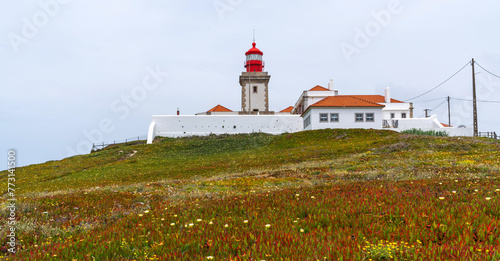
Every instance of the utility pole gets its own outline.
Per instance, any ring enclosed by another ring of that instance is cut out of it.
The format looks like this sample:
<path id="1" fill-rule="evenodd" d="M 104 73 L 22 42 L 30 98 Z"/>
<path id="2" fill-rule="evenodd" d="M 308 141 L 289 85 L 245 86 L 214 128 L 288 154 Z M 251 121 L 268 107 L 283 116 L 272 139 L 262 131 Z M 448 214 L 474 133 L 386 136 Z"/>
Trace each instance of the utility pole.
<path id="1" fill-rule="evenodd" d="M 426 109 L 424 110 L 425 112 L 425 118 L 426 118 L 430 117 L 428 115 L 428 111 L 430 111 L 430 109 Z"/>
<path id="2" fill-rule="evenodd" d="M 448 107 L 448 125 L 451 126 L 451 120 L 450 105 L 450 96 L 447 97 Z"/>
<path id="3" fill-rule="evenodd" d="M 478 135 L 478 129 L 477 112 L 476 93 L 475 74 L 475 66 L 474 68 L 475 62 L 473 57 L 471 62 L 472 66 L 472 71 L 473 89 L 473 117 L 474 133 L 474 137 L 477 137 Z"/>

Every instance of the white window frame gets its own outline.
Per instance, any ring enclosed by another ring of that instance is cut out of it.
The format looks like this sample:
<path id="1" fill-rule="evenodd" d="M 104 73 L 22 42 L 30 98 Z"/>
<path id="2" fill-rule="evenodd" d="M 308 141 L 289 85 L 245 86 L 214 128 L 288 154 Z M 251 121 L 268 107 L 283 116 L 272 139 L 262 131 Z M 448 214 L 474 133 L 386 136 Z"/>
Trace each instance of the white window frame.
<path id="1" fill-rule="evenodd" d="M 319 116 L 319 122 L 323 123 L 328 122 L 328 115 L 329 117 L 328 113 L 320 113 Z M 325 117 L 325 120 L 322 120 L 322 115 L 326 116 Z"/>
<path id="2" fill-rule="evenodd" d="M 355 113 L 355 122 L 364 122 L 364 113 Z M 358 116 L 361 116 L 361 120 L 358 120 Z"/>
<path id="3" fill-rule="evenodd" d="M 339 122 L 339 113 L 330 113 L 330 122 Z M 334 116 L 335 114 L 337 119 L 336 120 L 332 120 L 332 118 L 333 114 Z"/>
<path id="4" fill-rule="evenodd" d="M 368 122 L 374 122 L 375 120 L 375 114 L 373 113 L 365 113 L 365 121 Z M 368 115 L 371 115 L 372 117 L 373 118 L 369 120 L 368 117 Z"/>

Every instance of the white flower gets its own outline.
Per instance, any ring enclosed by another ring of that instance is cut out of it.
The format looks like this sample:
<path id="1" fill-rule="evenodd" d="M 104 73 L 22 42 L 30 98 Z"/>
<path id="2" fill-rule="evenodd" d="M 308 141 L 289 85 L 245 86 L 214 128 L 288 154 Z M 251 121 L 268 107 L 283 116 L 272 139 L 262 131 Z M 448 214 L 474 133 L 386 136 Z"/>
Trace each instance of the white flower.
<path id="1" fill-rule="evenodd" d="M 452 191 L 452 193 L 456 194 L 456 191 Z"/>
<path id="2" fill-rule="evenodd" d="M 301 194 L 297 194 L 295 196 L 297 197 Z"/>
<path id="3" fill-rule="evenodd" d="M 194 224 L 192 223 L 190 223 L 189 226 L 190 227 L 194 226 Z"/>
<path id="4" fill-rule="evenodd" d="M 207 259 L 214 259 L 214 257 L 212 256 L 207 256 Z"/>
<path id="5" fill-rule="evenodd" d="M 265 227 L 268 228 L 272 226 L 270 224 L 266 224 Z"/>
<path id="6" fill-rule="evenodd" d="M 300 231 L 302 233 L 304 233 L 304 229 L 301 228 Z"/>
<path id="7" fill-rule="evenodd" d="M 171 226 L 175 226 L 175 223 L 170 223 Z"/>
<path id="8" fill-rule="evenodd" d="M 145 210 L 144 213 L 149 213 L 149 210 Z"/>
<path id="9" fill-rule="evenodd" d="M 208 224 L 212 225 L 213 223 L 211 220 Z"/>
<path id="10" fill-rule="evenodd" d="M 227 224 L 224 225 L 225 229 L 226 228 L 230 226 Z"/>
<path id="11" fill-rule="evenodd" d="M 247 223 L 248 223 L 248 220 L 245 220 L 242 222 Z"/>
<path id="12" fill-rule="evenodd" d="M 200 222 L 202 221 L 202 219 L 198 219 L 195 221 Z"/>
<path id="13" fill-rule="evenodd" d="M 489 197 L 484 198 L 487 200 L 491 200 L 491 198 Z"/>

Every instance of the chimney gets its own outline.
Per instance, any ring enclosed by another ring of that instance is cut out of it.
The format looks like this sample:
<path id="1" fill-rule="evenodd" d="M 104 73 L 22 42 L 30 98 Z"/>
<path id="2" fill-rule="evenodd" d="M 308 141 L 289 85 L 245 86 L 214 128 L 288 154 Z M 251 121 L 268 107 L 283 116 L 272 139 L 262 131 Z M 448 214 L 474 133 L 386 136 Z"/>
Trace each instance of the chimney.
<path id="1" fill-rule="evenodd" d="M 410 108 L 409 106 L 410 112 L 410 118 L 413 118 L 413 109 L 414 111 L 413 103 L 410 103 Z"/>
<path id="2" fill-rule="evenodd" d="M 334 96 L 338 96 L 338 90 L 334 90 Z"/>
<path id="3" fill-rule="evenodd" d="M 177 110 L 177 115 L 180 115 L 180 112 L 178 107 Z"/>
<path id="4" fill-rule="evenodd" d="M 333 90 L 333 79 L 330 79 L 330 82 L 328 84 L 328 88 L 329 90 Z"/>
<path id="5" fill-rule="evenodd" d="M 385 103 L 391 103 L 390 88 L 391 87 L 386 87 L 385 92 Z"/>

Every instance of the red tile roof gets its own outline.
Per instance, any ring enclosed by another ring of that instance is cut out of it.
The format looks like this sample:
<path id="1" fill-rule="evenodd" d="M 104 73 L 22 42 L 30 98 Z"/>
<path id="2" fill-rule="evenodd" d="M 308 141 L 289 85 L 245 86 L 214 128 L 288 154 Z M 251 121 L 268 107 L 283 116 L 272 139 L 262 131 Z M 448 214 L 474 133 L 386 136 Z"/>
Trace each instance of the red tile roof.
<path id="1" fill-rule="evenodd" d="M 314 87 L 309 90 L 310 91 L 331 91 L 331 90 L 321 86 L 318 85 Z"/>
<path id="2" fill-rule="evenodd" d="M 341 95 L 337 96 L 330 96 L 323 99 L 311 105 L 310 107 L 386 107 L 383 105 L 379 104 L 375 102 L 365 100 L 355 96 Z"/>
<path id="3" fill-rule="evenodd" d="M 385 103 L 385 97 L 381 95 L 350 95 L 350 96 L 359 98 L 370 102 L 379 103 Z M 405 103 L 403 102 L 398 100 L 392 99 L 391 98 L 391 103 Z"/>
<path id="4" fill-rule="evenodd" d="M 207 111 L 209 112 L 231 112 L 233 111 L 223 106 L 219 105 L 216 106 L 211 109 Z"/>
<path id="5" fill-rule="evenodd" d="M 293 110 L 293 106 L 290 106 L 280 111 L 281 112 L 291 112 Z"/>

